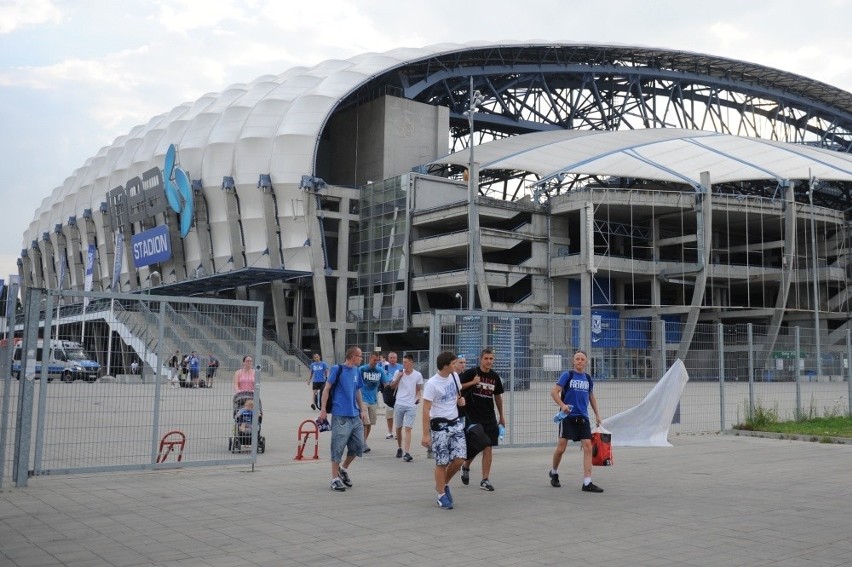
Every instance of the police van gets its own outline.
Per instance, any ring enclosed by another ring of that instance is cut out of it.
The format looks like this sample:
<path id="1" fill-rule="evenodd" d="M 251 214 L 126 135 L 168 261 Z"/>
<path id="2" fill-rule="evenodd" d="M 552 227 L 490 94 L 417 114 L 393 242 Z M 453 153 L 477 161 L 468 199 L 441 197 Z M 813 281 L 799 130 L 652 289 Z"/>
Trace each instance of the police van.
<path id="1" fill-rule="evenodd" d="M 100 375 L 100 365 L 84 349 L 78 342 L 63 340 L 52 340 L 50 344 L 47 369 L 48 381 L 58 378 L 65 382 L 71 382 L 79 379 L 89 382 L 94 382 Z M 19 338 L 15 343 L 12 360 L 12 375 L 16 378 L 20 378 L 21 370 L 21 352 L 22 342 Z M 35 370 L 36 379 L 41 377 L 41 364 L 43 360 L 43 340 L 39 339 L 37 343 Z"/>

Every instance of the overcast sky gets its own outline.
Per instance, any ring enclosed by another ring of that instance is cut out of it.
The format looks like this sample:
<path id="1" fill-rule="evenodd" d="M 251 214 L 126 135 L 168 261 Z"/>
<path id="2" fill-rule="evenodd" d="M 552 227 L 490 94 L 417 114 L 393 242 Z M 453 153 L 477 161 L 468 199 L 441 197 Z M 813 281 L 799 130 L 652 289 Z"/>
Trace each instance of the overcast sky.
<path id="1" fill-rule="evenodd" d="M 0 278 L 17 272 L 16 262 L 24 246 L 23 235 L 41 201 L 100 150 L 134 127 L 185 102 L 267 74 L 276 75 L 294 66 L 311 66 L 327 59 L 345 59 L 363 53 L 449 42 L 527 40 L 609 43 L 670 48 L 734 58 L 794 72 L 852 92 L 852 0 L 718 1 L 713 2 L 610 0 L 606 2 L 542 0 L 509 1 L 455 0 L 357 0 L 271 1 L 191 0 L 166 1 L 102 0 L 0 0 L 0 193 L 3 215 L 0 224 Z"/>

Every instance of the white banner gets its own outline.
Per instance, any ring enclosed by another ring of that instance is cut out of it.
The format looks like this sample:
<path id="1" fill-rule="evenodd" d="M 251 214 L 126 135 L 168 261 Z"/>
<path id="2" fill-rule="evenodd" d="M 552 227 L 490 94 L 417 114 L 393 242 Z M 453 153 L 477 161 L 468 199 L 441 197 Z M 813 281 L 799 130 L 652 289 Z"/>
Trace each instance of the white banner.
<path id="1" fill-rule="evenodd" d="M 114 267 L 112 277 L 111 289 L 114 291 L 121 291 L 120 284 L 120 277 L 123 254 L 124 238 L 122 233 L 120 232 L 115 235 L 115 256 Z"/>
<path id="2" fill-rule="evenodd" d="M 94 266 L 95 260 L 96 248 L 94 244 L 90 244 L 88 247 L 87 259 L 85 276 L 84 289 L 87 292 L 92 290 Z M 89 298 L 84 296 L 84 309 L 88 304 Z"/>
<path id="3" fill-rule="evenodd" d="M 60 273 L 58 283 L 58 289 L 61 290 L 64 288 L 68 267 L 67 264 L 67 258 L 63 253 L 60 269 Z"/>

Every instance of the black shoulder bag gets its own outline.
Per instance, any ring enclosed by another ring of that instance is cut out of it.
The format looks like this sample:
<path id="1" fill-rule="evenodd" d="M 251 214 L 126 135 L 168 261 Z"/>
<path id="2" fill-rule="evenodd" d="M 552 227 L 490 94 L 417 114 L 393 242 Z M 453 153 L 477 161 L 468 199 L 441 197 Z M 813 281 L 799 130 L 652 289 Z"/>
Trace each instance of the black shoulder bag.
<path id="1" fill-rule="evenodd" d="M 331 385 L 327 399 L 325 409 L 326 413 L 331 414 L 332 412 L 334 391 L 339 381 L 342 374 L 343 366 L 342 364 L 338 364 L 334 382 Z"/>

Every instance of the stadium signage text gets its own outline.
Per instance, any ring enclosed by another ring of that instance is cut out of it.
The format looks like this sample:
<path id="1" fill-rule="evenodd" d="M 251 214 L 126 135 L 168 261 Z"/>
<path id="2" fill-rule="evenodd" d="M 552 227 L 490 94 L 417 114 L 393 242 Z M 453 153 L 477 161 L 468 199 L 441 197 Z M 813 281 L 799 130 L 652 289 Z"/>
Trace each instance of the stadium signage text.
<path id="1" fill-rule="evenodd" d="M 164 162 L 165 170 L 156 167 L 150 168 L 141 175 L 128 180 L 124 186 L 119 185 L 107 193 L 107 212 L 114 230 L 131 225 L 136 222 L 143 223 L 161 214 L 165 214 L 170 207 L 179 216 L 179 230 L 182 237 L 186 237 L 191 227 L 193 218 L 193 197 L 189 177 L 176 160 L 177 154 L 176 148 L 173 144 L 168 147 Z"/>
<path id="2" fill-rule="evenodd" d="M 168 226 L 162 225 L 133 236 L 131 245 L 133 256 L 134 267 L 138 268 L 152 264 L 164 262 L 172 257 L 169 235 Z"/>

